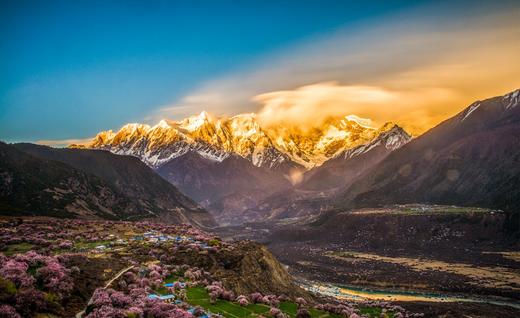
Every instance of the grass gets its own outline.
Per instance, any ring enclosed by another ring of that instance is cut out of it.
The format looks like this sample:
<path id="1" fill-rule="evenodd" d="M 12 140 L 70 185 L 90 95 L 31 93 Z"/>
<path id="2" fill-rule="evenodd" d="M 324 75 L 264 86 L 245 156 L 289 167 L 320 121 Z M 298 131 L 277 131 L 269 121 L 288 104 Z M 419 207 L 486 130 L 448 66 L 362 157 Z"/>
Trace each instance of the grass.
<path id="1" fill-rule="evenodd" d="M 372 318 L 381 317 L 381 315 L 382 309 L 378 307 L 360 307 L 360 312 L 361 314 L 370 316 Z M 395 315 L 391 312 L 387 312 L 385 316 L 385 318 L 393 318 L 394 316 Z"/>
<path id="2" fill-rule="evenodd" d="M 177 281 L 178 281 L 179 277 L 180 276 L 172 274 L 168 276 L 164 279 L 163 285 L 169 283 L 173 283 Z M 158 294 L 162 295 L 169 294 L 168 289 L 167 287 L 163 286 L 160 287 L 155 289 L 154 291 Z"/>
<path id="3" fill-rule="evenodd" d="M 208 292 L 202 287 L 187 288 L 187 302 L 195 306 L 200 306 L 213 313 L 218 313 L 228 318 L 238 318 L 255 317 L 259 315 L 270 316 L 269 313 L 270 307 L 262 304 L 250 304 L 243 307 L 234 302 L 223 300 L 219 300 L 214 304 L 210 303 Z M 280 310 L 292 318 L 296 317 L 297 309 L 297 305 L 293 302 L 281 302 L 279 308 Z M 314 309 L 310 309 L 311 317 L 316 318 L 340 318 L 341 316 Z"/>
<path id="4" fill-rule="evenodd" d="M 79 249 L 83 248 L 88 249 L 92 249 L 100 245 L 106 245 L 112 241 L 109 240 L 104 240 L 102 241 L 89 242 L 81 241 L 74 242 L 74 248 Z"/>
<path id="5" fill-rule="evenodd" d="M 24 253 L 30 250 L 34 247 L 32 244 L 27 243 L 23 242 L 25 243 L 12 244 L 7 246 L 7 248 L 4 252 L 4 253 L 6 256 L 10 256 L 19 253 Z"/>

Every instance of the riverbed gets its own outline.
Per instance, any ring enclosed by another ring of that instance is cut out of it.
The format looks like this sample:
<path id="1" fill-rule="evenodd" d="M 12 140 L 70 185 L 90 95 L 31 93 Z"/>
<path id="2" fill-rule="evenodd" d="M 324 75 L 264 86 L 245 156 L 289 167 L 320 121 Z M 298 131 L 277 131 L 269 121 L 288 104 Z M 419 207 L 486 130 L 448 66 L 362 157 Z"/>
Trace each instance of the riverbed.
<path id="1" fill-rule="evenodd" d="M 437 293 L 429 293 L 418 291 L 403 291 L 383 289 L 367 288 L 355 286 L 341 285 L 337 285 L 315 282 L 302 279 L 299 283 L 301 287 L 313 293 L 344 300 L 372 300 L 398 302 L 463 302 L 484 303 L 502 306 L 507 306 L 520 309 L 520 302 L 512 300 L 503 300 L 457 295 L 449 295 Z"/>

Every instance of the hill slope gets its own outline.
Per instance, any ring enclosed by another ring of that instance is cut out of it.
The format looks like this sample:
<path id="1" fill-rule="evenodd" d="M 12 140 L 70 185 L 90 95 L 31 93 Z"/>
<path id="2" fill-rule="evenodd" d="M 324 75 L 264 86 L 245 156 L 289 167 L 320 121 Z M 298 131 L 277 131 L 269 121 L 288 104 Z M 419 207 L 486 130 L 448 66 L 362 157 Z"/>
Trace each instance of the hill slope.
<path id="1" fill-rule="evenodd" d="M 342 152 L 322 165 L 305 173 L 303 182 L 294 188 L 275 193 L 263 200 L 256 206 L 248 210 L 244 218 L 251 220 L 271 220 L 314 215 L 320 211 L 331 208 L 332 199 L 337 191 L 353 183 L 362 174 L 382 161 L 393 151 L 404 145 L 410 140 L 410 136 L 399 126 L 389 123 L 378 131 L 378 137 L 367 143 Z"/>
<path id="2" fill-rule="evenodd" d="M 170 222 L 187 222 L 202 225 L 212 225 L 212 219 L 202 208 L 181 193 L 173 186 L 158 176 L 149 168 L 137 159 L 132 157 L 114 155 L 104 151 L 69 149 L 58 149 L 30 144 L 22 144 L 10 145 L 2 144 L 3 153 L 10 163 L 2 168 L 15 180 L 28 180 L 29 184 L 20 183 L 15 195 L 30 196 L 35 201 L 31 206 L 36 214 L 44 213 L 49 209 L 59 211 L 63 215 L 70 213 L 76 216 L 93 216 L 108 217 L 116 219 L 160 218 Z M 51 196 L 43 203 L 37 200 L 47 197 L 46 192 L 67 192 L 68 201 L 55 201 Z M 110 193 L 112 199 L 101 207 L 94 204 L 105 197 L 104 191 Z M 23 211 L 28 207 L 17 205 Z M 84 202 L 94 202 L 84 207 Z M 81 185 L 74 186 L 74 179 Z"/>
<path id="3" fill-rule="evenodd" d="M 475 102 L 460 113 L 432 129 L 391 154 L 381 163 L 343 191 L 337 198 L 338 206 L 343 207 L 353 207 L 370 206 L 394 203 L 408 203 L 417 202 L 491 207 L 507 210 L 519 210 L 520 203 L 520 89 L 509 94 Z"/>
<path id="4" fill-rule="evenodd" d="M 256 205 L 260 200 L 277 191 L 290 187 L 289 181 L 282 176 L 268 169 L 254 166 L 251 162 L 237 155 L 232 155 L 219 162 L 205 158 L 196 152 L 190 152 L 173 159 L 156 170 L 158 173 L 185 193 L 211 211 L 218 220 L 224 223 L 232 222 L 237 217 L 246 209 Z"/>
<path id="5" fill-rule="evenodd" d="M 297 188 L 308 190 L 329 190 L 340 187 L 344 187 L 354 181 L 356 177 L 377 164 L 385 158 L 388 154 L 409 142 L 411 138 L 402 128 L 394 124 L 389 123 L 380 130 L 377 138 L 365 144 L 344 151 L 333 158 L 328 160 L 324 164 L 305 173 L 304 181 Z"/>

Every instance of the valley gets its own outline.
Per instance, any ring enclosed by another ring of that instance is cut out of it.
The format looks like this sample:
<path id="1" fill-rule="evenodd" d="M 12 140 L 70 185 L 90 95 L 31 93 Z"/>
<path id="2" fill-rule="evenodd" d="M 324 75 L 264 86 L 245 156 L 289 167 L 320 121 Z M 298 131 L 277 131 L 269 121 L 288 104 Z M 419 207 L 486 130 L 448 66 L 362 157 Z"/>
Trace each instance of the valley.
<path id="1" fill-rule="evenodd" d="M 24 317 L 132 318 L 137 317 L 207 317 L 338 318 L 467 317 L 517 317 L 520 310 L 520 274 L 519 153 L 520 90 L 477 102 L 414 139 L 404 129 L 390 122 L 378 128 L 365 126 L 355 115 L 329 119 L 315 131 L 262 128 L 253 113 L 215 119 L 205 112 L 179 121 L 161 121 L 157 125 L 127 124 L 118 131 L 103 131 L 88 143 L 61 149 L 25 143 L 0 143 L 0 238 L 0 312 L 19 313 Z"/>
<path id="2" fill-rule="evenodd" d="M 496 315 L 490 311 L 484 317 L 500 317 L 504 311 L 513 313 L 519 311 L 520 301 L 519 296 L 520 263 L 516 257 L 520 248 L 518 244 L 518 222 L 515 217 L 499 211 L 489 209 L 415 204 L 337 212 L 329 212 L 313 218 L 294 218 L 272 223 L 248 223 L 243 227 L 221 228 L 218 232 L 224 237 L 250 238 L 266 244 L 269 248 L 305 288 L 324 294 L 346 299 L 371 299 L 396 301 L 406 308 L 422 303 L 423 308 L 428 306 L 437 307 L 436 312 L 451 312 L 456 317 L 469 308 L 477 308 L 481 311 L 497 306 L 503 307 Z"/>
<path id="3" fill-rule="evenodd" d="M 0 0 L 0 318 L 520 318 L 520 58 L 520 0 L 394 1 L 322 0 L 235 1 L 119 0 Z"/>
<path id="4" fill-rule="evenodd" d="M 225 242 L 215 236 L 188 225 L 169 225 L 147 222 L 64 220 L 49 218 L 16 218 L 2 217 L 0 221 L 0 251 L 7 254 L 0 259 L 0 315 L 16 317 L 18 312 L 27 317 L 133 317 L 140 314 L 149 317 L 190 317 L 219 316 L 228 318 L 253 317 L 262 314 L 278 317 L 295 317 L 303 313 L 313 318 L 338 318 L 344 315 L 364 315 L 374 318 L 378 317 L 421 316 L 387 302 L 341 300 L 309 293 L 299 287 L 285 269 L 264 246 L 250 241 Z M 25 249 L 12 254 L 13 246 L 20 248 L 24 243 Z"/>

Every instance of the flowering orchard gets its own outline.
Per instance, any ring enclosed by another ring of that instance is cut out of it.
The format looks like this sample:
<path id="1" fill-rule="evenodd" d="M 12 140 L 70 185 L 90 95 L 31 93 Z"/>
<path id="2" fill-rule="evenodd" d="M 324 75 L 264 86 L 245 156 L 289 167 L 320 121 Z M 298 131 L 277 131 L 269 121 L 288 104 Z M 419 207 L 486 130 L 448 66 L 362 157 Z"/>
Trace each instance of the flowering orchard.
<path id="1" fill-rule="evenodd" d="M 260 277 L 267 279 L 270 275 L 261 264 L 241 263 L 245 258 L 254 263 L 262 261 L 249 257 L 241 242 L 230 243 L 224 242 L 214 235 L 199 230 L 189 225 L 170 225 L 145 222 L 124 222 L 44 219 L 34 218 L 30 219 L 5 219 L 0 221 L 0 317 L 33 317 L 37 314 L 51 314 L 56 317 L 113 318 L 133 318 L 248 317 L 305 318 L 409 317 L 414 315 L 397 306 L 381 302 L 350 302 L 314 297 L 299 290 L 297 286 L 288 284 L 284 293 L 278 292 L 284 288 L 273 284 L 261 285 Z M 254 279 L 249 279 L 249 270 L 259 275 Z"/>

